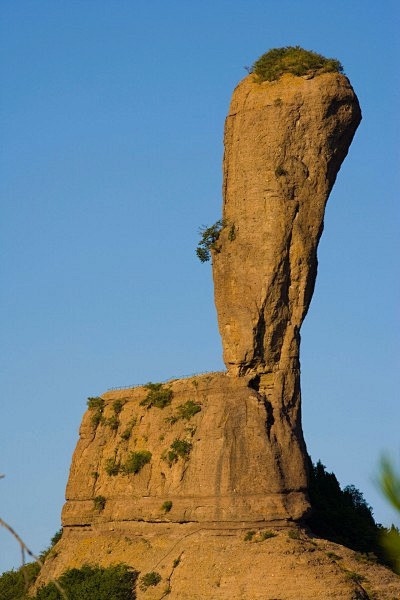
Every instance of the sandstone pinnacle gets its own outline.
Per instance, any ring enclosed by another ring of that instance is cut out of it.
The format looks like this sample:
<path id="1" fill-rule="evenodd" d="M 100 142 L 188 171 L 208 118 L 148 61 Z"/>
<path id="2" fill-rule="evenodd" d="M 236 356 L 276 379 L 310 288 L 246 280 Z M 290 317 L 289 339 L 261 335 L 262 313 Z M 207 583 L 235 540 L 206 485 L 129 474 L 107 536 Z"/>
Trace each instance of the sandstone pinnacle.
<path id="1" fill-rule="evenodd" d="M 225 226 L 220 235 L 217 249 L 213 253 L 213 272 L 219 327 L 222 339 L 225 365 L 231 375 L 259 375 L 271 387 L 276 380 L 299 370 L 300 328 L 308 309 L 313 292 L 317 270 L 317 247 L 322 232 L 325 206 L 336 177 L 361 118 L 358 100 L 347 78 L 339 73 L 325 73 L 309 79 L 286 74 L 276 81 L 259 82 L 257 76 L 252 74 L 245 78 L 234 91 L 225 127 L 225 149 L 223 169 L 223 221 Z"/>

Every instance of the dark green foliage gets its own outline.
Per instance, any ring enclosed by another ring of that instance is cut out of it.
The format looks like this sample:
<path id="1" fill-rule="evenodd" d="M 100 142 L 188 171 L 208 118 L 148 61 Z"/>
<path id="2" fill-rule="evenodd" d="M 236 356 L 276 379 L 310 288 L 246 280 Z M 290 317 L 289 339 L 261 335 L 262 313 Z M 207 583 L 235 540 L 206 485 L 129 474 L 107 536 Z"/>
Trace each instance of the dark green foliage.
<path id="1" fill-rule="evenodd" d="M 137 421 L 136 417 L 132 417 L 128 424 L 127 428 L 120 434 L 121 438 L 126 441 L 127 440 L 130 438 L 132 431 L 133 427 L 135 426 Z"/>
<path id="2" fill-rule="evenodd" d="M 103 411 L 104 407 L 104 399 L 100 397 L 89 397 L 87 401 L 87 407 L 91 410 L 98 410 Z"/>
<path id="3" fill-rule="evenodd" d="M 308 523 L 313 532 L 327 539 L 363 553 L 373 552 L 378 556 L 382 556 L 379 540 L 382 527 L 376 524 L 373 517 L 371 508 L 364 499 L 362 493 L 353 486 L 347 486 L 342 491 L 334 473 L 328 473 L 320 461 L 315 466 L 310 462 L 309 493 L 313 512 Z"/>
<path id="4" fill-rule="evenodd" d="M 178 414 L 181 419 L 189 420 L 195 415 L 201 411 L 201 404 L 197 403 L 192 400 L 190 400 L 185 403 L 177 407 Z"/>
<path id="5" fill-rule="evenodd" d="M 400 514 L 400 474 L 396 472 L 394 467 L 387 457 L 381 458 L 381 465 L 380 474 L 378 482 L 382 492 L 386 498 Z M 400 530 L 392 524 L 392 527 L 383 531 L 380 540 L 382 546 L 386 557 L 389 563 L 395 572 L 400 574 Z"/>
<path id="6" fill-rule="evenodd" d="M 62 536 L 63 530 L 61 527 L 54 535 L 51 539 L 51 547 L 53 546 L 60 541 L 60 540 Z"/>
<path id="7" fill-rule="evenodd" d="M 400 530 L 396 527 L 393 524 L 390 529 L 385 529 L 380 538 L 380 542 L 384 552 L 386 558 L 388 563 L 395 572 L 400 575 Z"/>
<path id="8" fill-rule="evenodd" d="M 104 400 L 100 397 L 89 397 L 87 401 L 87 405 L 89 410 L 93 411 L 93 414 L 91 420 L 92 423 L 95 428 L 102 422 L 104 421 L 103 413 L 104 411 Z"/>
<path id="9" fill-rule="evenodd" d="M 148 408 L 155 407 L 161 409 L 165 408 L 167 406 L 171 403 L 173 395 L 172 389 L 168 387 L 164 387 L 162 383 L 154 383 L 148 382 L 144 387 L 149 390 L 147 395 L 145 399 L 139 404 Z"/>
<path id="10" fill-rule="evenodd" d="M 140 588 L 142 591 L 146 591 L 148 587 L 158 585 L 162 579 L 160 574 L 157 572 L 153 571 L 148 573 L 147 573 L 140 578 Z"/>
<path id="11" fill-rule="evenodd" d="M 94 567 L 86 565 L 79 569 L 71 569 L 67 571 L 57 580 L 67 594 L 69 600 L 134 600 L 136 596 L 134 589 L 137 577 L 137 573 L 124 564 L 108 567 L 109 568 Z M 37 594 L 32 600 L 61 600 L 61 596 L 53 583 L 51 583 L 40 589 Z"/>
<path id="12" fill-rule="evenodd" d="M 116 415 L 120 414 L 125 403 L 125 401 L 120 399 L 118 399 L 114 401 L 112 406 L 115 414 Z"/>
<path id="13" fill-rule="evenodd" d="M 204 226 L 200 228 L 199 232 L 201 236 L 200 242 L 198 244 L 196 251 L 196 253 L 201 262 L 206 262 L 210 260 L 211 250 L 219 251 L 217 244 L 221 231 L 225 227 L 226 223 L 221 219 L 213 225 L 209 227 Z"/>
<path id="14" fill-rule="evenodd" d="M 254 530 L 250 530 L 245 534 L 244 541 L 252 541 L 253 538 L 256 533 Z"/>
<path id="15" fill-rule="evenodd" d="M 346 576 L 349 580 L 359 584 L 363 582 L 365 579 L 365 577 L 355 572 L 345 569 L 345 574 Z"/>
<path id="16" fill-rule="evenodd" d="M 189 455 L 192 448 L 192 443 L 185 440 L 177 439 L 171 444 L 171 449 L 176 452 L 179 457 L 183 458 L 187 458 Z"/>
<path id="17" fill-rule="evenodd" d="M 110 458 L 106 459 L 105 468 L 106 473 L 110 476 L 114 476 L 118 475 L 119 472 L 121 467 L 120 463 L 117 461 L 115 457 Z"/>
<path id="18" fill-rule="evenodd" d="M 128 428 L 124 430 L 121 434 L 121 438 L 126 441 L 130 438 L 132 429 L 129 426 Z"/>
<path id="19" fill-rule="evenodd" d="M 144 450 L 142 451 L 130 452 L 126 461 L 121 467 L 121 469 L 124 473 L 129 474 L 131 473 L 136 474 L 151 460 L 152 456 L 151 452 Z"/>
<path id="20" fill-rule="evenodd" d="M 272 81 L 278 79 L 285 73 L 290 73 L 297 76 L 301 76 L 311 74 L 317 75 L 328 72 L 343 72 L 343 67 L 337 59 L 326 58 L 319 54 L 312 51 L 308 51 L 298 46 L 289 46 L 285 47 L 272 49 L 260 57 L 253 65 L 251 71 L 258 76 L 260 81 Z"/>
<path id="21" fill-rule="evenodd" d="M 93 505 L 94 509 L 100 512 L 104 510 L 106 503 L 106 499 L 104 496 L 100 495 L 98 496 L 96 496 L 93 500 Z"/>
<path id="22" fill-rule="evenodd" d="M 110 427 L 113 431 L 117 431 L 119 426 L 119 420 L 117 416 L 118 415 L 113 414 L 110 418 L 106 419 L 105 424 Z"/>
<path id="23" fill-rule="evenodd" d="M 288 537 L 291 539 L 299 540 L 301 539 L 301 535 L 298 529 L 290 529 L 288 532 Z"/>
<path id="24" fill-rule="evenodd" d="M 40 568 L 39 563 L 29 563 L 16 571 L 12 570 L 4 573 L 0 576 L 0 596 L 1 600 L 28 600 L 27 590 L 29 586 L 33 584 L 39 574 Z"/>
<path id="25" fill-rule="evenodd" d="M 177 407 L 177 414 L 167 418 L 166 421 L 172 424 L 176 423 L 179 419 L 190 420 L 194 416 L 201 411 L 201 404 L 197 403 L 192 400 L 190 400 L 185 403 Z"/>
<path id="26" fill-rule="evenodd" d="M 192 446 L 191 442 L 184 440 L 179 439 L 175 439 L 171 445 L 169 450 L 164 453 L 163 458 L 170 464 L 177 462 L 179 458 L 186 460 L 188 459 Z"/>
<path id="27" fill-rule="evenodd" d="M 165 501 L 164 501 L 161 507 L 162 510 L 167 513 L 171 511 L 173 504 L 173 502 L 169 500 Z"/>
<path id="28" fill-rule="evenodd" d="M 342 559 L 340 556 L 333 552 L 330 551 L 326 553 L 327 557 L 335 561 L 339 560 L 343 560 Z"/>
<path id="29" fill-rule="evenodd" d="M 230 227 L 228 235 L 228 240 L 232 242 L 233 241 L 236 239 L 236 229 L 234 224 L 233 223 Z"/>
<path id="30" fill-rule="evenodd" d="M 260 532 L 259 539 L 255 541 L 264 541 L 271 538 L 276 537 L 277 534 L 273 532 L 269 531 L 262 531 L 264 532 Z"/>

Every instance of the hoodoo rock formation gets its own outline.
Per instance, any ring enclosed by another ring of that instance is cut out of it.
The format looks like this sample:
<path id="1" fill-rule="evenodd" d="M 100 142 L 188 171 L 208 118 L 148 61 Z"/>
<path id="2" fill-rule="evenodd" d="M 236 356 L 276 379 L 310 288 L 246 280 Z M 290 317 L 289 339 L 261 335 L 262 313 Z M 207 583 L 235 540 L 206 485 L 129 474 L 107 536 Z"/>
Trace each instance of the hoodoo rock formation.
<path id="1" fill-rule="evenodd" d="M 232 375 L 259 374 L 269 387 L 292 372 L 298 372 L 299 331 L 311 301 L 317 270 L 317 246 L 322 232 L 325 206 L 335 180 L 361 118 L 358 101 L 347 78 L 339 73 L 326 73 L 310 79 L 285 74 L 277 81 L 259 82 L 254 74 L 246 77 L 235 90 L 226 122 L 223 191 L 223 219 L 225 223 L 213 261 L 215 298 L 226 366 Z"/>
<path id="2" fill-rule="evenodd" d="M 212 251 L 216 303 L 227 371 L 112 392 L 90 400 L 71 467 L 63 516 L 63 536 L 41 573 L 38 586 L 69 568 L 88 562 L 107 565 L 123 561 L 143 573 L 159 571 L 164 586 L 137 590 L 138 598 L 189 600 L 216 598 L 233 600 L 335 598 L 343 600 L 368 597 L 345 575 L 355 562 L 350 550 L 339 551 L 347 562 L 343 568 L 328 555 L 338 551 L 335 545 L 309 539 L 295 524 L 308 512 L 306 453 L 301 427 L 299 346 L 301 325 L 311 301 L 317 269 L 317 246 L 322 230 L 326 202 L 361 117 L 358 101 L 346 77 L 338 73 L 324 73 L 309 79 L 288 74 L 275 81 L 260 83 L 254 74 L 245 78 L 234 92 L 225 130 L 223 229 Z M 385 570 L 388 592 L 375 597 L 387 598 L 400 589 Z M 380 591 L 381 573 L 368 566 L 372 588 Z"/>

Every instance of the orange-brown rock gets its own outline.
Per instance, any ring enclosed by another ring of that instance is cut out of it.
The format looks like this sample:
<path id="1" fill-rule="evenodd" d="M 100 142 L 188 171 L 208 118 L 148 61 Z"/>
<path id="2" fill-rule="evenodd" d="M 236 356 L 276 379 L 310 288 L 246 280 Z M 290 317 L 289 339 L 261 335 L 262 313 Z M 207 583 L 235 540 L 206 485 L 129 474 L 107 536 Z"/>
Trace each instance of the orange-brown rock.
<path id="1" fill-rule="evenodd" d="M 213 256 L 213 272 L 219 327 L 222 338 L 225 364 L 232 375 L 267 374 L 268 387 L 278 387 L 277 395 L 282 397 L 280 406 L 296 403 L 299 357 L 300 327 L 309 307 L 317 271 L 317 246 L 322 232 L 325 206 L 336 177 L 361 118 L 358 101 L 347 78 L 339 73 L 326 73 L 313 78 L 304 78 L 286 74 L 276 81 L 259 83 L 255 75 L 247 76 L 234 91 L 225 128 L 225 141 L 223 195 L 223 218 L 225 225 Z"/>
<path id="2" fill-rule="evenodd" d="M 159 584 L 143 592 L 138 584 L 136 591 L 138 600 L 254 600 L 389 600 L 400 598 L 400 578 L 386 568 L 342 546 L 316 538 L 294 527 L 287 529 L 249 527 L 245 524 L 225 527 L 190 523 L 151 523 L 127 521 L 114 523 L 101 523 L 88 527 L 68 527 L 47 561 L 38 581 L 39 586 L 48 581 L 50 575 L 57 577 L 66 570 L 86 563 L 107 566 L 122 562 L 129 564 L 140 573 L 139 578 L 153 570 L 163 577 Z"/>
<path id="3" fill-rule="evenodd" d="M 231 378 L 221 372 L 172 382 L 168 385 L 173 393 L 171 404 L 162 409 L 141 405 L 149 391 L 143 387 L 104 394 L 105 407 L 100 424 L 93 424 L 93 410 L 88 410 L 82 422 L 79 441 L 73 457 L 63 513 L 63 526 L 90 525 L 100 522 L 136 521 L 165 521 L 213 523 L 223 522 L 276 523 L 301 518 L 308 507 L 302 463 L 303 453 L 289 423 L 280 425 L 281 439 L 270 438 L 269 408 L 261 395 L 247 386 L 246 378 Z M 137 474 L 124 472 L 124 466 L 132 452 L 151 452 L 151 459 Z M 180 407 L 191 401 L 202 409 L 188 419 L 180 418 Z M 180 440 L 188 454 L 169 460 L 169 453 L 175 440 Z M 95 510 L 94 498 L 101 496 L 107 500 L 103 511 Z M 118 399 L 124 403 L 115 423 L 113 404 Z M 166 513 L 161 506 L 167 501 L 172 502 L 172 509 Z M 281 459 L 285 449 L 279 444 L 284 444 L 289 458 L 285 464 Z"/>

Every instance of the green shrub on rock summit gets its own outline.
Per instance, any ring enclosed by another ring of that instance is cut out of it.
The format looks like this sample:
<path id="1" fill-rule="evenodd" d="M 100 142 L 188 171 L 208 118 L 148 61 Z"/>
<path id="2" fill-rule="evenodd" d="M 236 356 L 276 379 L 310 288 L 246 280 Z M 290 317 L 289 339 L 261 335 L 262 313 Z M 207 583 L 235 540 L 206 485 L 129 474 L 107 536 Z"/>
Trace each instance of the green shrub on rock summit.
<path id="1" fill-rule="evenodd" d="M 305 50 L 299 46 L 288 46 L 286 47 L 272 49 L 257 59 L 250 70 L 250 72 L 258 76 L 260 81 L 271 81 L 279 79 L 285 73 L 290 73 L 297 76 L 312 75 L 316 75 L 328 72 L 343 72 L 343 68 L 341 64 L 338 60 L 331 58 L 326 58 L 319 54 L 312 51 Z"/>

